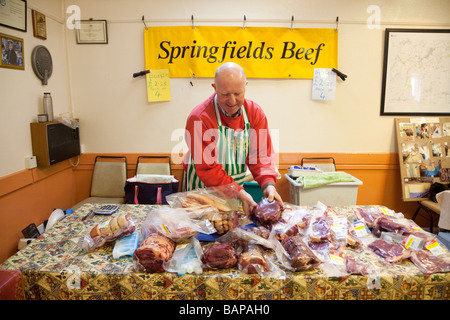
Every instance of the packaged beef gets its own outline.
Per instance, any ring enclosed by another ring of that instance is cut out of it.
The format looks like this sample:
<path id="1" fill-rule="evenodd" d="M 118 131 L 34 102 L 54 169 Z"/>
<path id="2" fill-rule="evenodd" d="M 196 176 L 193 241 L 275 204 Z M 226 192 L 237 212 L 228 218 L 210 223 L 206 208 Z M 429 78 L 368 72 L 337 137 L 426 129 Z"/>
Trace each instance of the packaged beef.
<path id="1" fill-rule="evenodd" d="M 307 270 L 312 268 L 318 266 L 321 262 L 316 256 L 308 247 L 303 241 L 300 236 L 294 236 L 286 238 L 282 242 L 282 246 L 288 255 L 290 263 L 291 268 L 297 271 Z"/>
<path id="2" fill-rule="evenodd" d="M 397 243 L 392 243 L 382 239 L 377 239 L 369 244 L 368 247 L 378 256 L 383 259 L 387 262 L 393 264 L 400 262 L 405 259 L 409 257 L 409 251 L 407 250 L 401 245 Z"/>
<path id="3" fill-rule="evenodd" d="M 211 269 L 224 269 L 231 268 L 236 266 L 238 262 L 238 254 L 236 250 L 227 242 L 221 243 L 213 243 L 205 246 L 204 251 L 202 255 L 201 260 L 205 267 Z"/>
<path id="4" fill-rule="evenodd" d="M 331 240 L 331 227 L 329 223 L 325 217 L 323 216 L 318 216 L 320 217 L 315 217 L 313 221 L 311 223 L 309 234 L 310 239 L 315 242 L 319 242 L 327 240 Z"/>
<path id="5" fill-rule="evenodd" d="M 121 214 L 101 223 L 96 224 L 84 237 L 81 247 L 85 250 L 91 252 L 109 242 L 112 242 L 125 236 L 132 234 L 135 230 L 135 224 L 130 215 L 128 214 Z"/>
<path id="6" fill-rule="evenodd" d="M 354 255 L 347 254 L 345 257 L 344 261 L 346 269 L 346 273 L 356 275 L 361 275 L 365 276 L 369 274 L 368 267 L 367 265 L 353 256 Z"/>
<path id="7" fill-rule="evenodd" d="M 250 245 L 245 252 L 241 254 L 239 259 L 238 268 L 245 273 L 252 274 L 256 274 L 256 273 L 260 274 L 269 270 L 268 265 L 266 261 L 265 253 L 259 246 L 255 245 Z"/>
<path id="8" fill-rule="evenodd" d="M 252 214 L 260 225 L 266 226 L 270 228 L 271 226 L 279 221 L 282 216 L 283 211 L 283 207 L 276 201 L 269 202 L 268 198 L 263 198 L 257 205 L 253 210 Z"/>
<path id="9" fill-rule="evenodd" d="M 135 250 L 133 258 L 136 270 L 140 272 L 152 273 L 163 272 L 165 269 L 165 264 L 169 262 L 175 250 L 175 242 L 169 238 L 159 233 L 150 233 L 145 239 L 137 250 Z"/>
<path id="10" fill-rule="evenodd" d="M 411 253 L 410 260 L 418 267 L 420 271 L 426 274 L 438 273 L 443 272 L 450 272 L 450 262 L 447 260 L 443 260 L 445 259 L 434 255 L 428 250 L 423 249 L 421 250 L 415 251 Z"/>

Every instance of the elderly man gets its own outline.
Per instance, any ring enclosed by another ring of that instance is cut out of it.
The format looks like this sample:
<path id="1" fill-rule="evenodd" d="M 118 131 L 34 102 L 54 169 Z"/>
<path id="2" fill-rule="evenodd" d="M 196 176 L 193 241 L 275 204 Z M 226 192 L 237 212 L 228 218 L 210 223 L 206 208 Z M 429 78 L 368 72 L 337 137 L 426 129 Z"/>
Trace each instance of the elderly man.
<path id="1" fill-rule="evenodd" d="M 266 117 L 261 107 L 254 102 L 245 98 L 245 93 L 247 81 L 243 68 L 233 62 L 227 62 L 217 68 L 213 85 L 216 92 L 203 102 L 194 108 L 188 117 L 186 125 L 186 134 L 185 138 L 189 149 L 186 166 L 186 190 L 192 190 L 198 188 L 235 184 L 238 191 L 238 196 L 241 201 L 245 214 L 249 215 L 253 207 L 257 205 L 250 194 L 245 191 L 242 185 L 248 169 L 261 187 L 264 195 L 270 201 L 277 201 L 282 205 L 282 200 L 275 187 L 275 183 L 278 175 L 275 165 L 275 157 Z"/>

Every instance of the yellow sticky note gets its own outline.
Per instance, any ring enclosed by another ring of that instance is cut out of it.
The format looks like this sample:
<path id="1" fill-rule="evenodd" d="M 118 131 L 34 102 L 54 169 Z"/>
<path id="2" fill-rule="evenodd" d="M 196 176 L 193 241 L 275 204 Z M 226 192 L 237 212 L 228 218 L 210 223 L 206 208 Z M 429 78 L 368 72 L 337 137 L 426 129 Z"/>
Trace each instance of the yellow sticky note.
<path id="1" fill-rule="evenodd" d="M 147 86 L 148 100 L 149 102 L 160 101 L 171 101 L 170 90 L 170 86 L 169 69 L 150 69 L 150 73 L 146 74 Z"/>

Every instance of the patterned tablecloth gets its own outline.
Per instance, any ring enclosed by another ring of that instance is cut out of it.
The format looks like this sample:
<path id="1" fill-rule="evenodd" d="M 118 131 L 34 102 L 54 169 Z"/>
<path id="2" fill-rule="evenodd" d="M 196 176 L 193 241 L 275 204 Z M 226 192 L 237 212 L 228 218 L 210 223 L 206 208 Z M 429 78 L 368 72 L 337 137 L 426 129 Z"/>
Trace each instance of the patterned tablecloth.
<path id="1" fill-rule="evenodd" d="M 368 277 L 358 275 L 331 276 L 318 267 L 307 271 L 287 273 L 286 279 L 276 279 L 242 273 L 237 268 L 218 271 L 205 271 L 201 274 L 188 274 L 181 276 L 169 272 L 148 274 L 135 272 L 132 257 L 122 257 L 116 261 L 112 257 L 113 244 L 108 244 L 90 253 L 83 251 L 78 243 L 95 223 L 111 218 L 102 216 L 91 216 L 84 221 L 80 220 L 93 208 L 93 204 L 85 204 L 75 212 L 67 216 L 45 233 L 0 265 L 0 269 L 18 270 L 22 272 L 25 299 L 73 299 L 77 300 L 94 299 L 108 299 L 137 300 L 141 299 L 234 300 L 369 300 L 377 299 L 390 300 L 412 299 L 423 300 L 448 300 L 450 296 L 450 273 L 437 273 L 425 276 L 408 258 L 399 264 L 388 265 L 374 255 L 367 247 L 347 248 L 380 269 L 379 285 L 368 287 Z M 131 213 L 138 229 L 153 207 L 146 205 L 121 205 L 119 211 L 113 214 Z M 342 207 L 334 209 L 352 215 L 352 207 Z"/>

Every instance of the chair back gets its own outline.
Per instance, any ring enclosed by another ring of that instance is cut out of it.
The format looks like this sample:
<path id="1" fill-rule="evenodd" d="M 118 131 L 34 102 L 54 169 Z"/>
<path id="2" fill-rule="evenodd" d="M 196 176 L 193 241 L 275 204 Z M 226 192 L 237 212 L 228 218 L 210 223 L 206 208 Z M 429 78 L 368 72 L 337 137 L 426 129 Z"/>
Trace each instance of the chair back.
<path id="1" fill-rule="evenodd" d="M 95 160 L 92 179 L 90 197 L 110 197 L 112 198 L 125 197 L 124 187 L 127 179 L 127 162 L 126 157 L 106 156 L 97 156 Z"/>
<path id="2" fill-rule="evenodd" d="M 167 175 L 171 175 L 171 161 L 169 156 L 139 156 L 137 160 L 136 170 L 136 174 L 150 174 Z"/>

